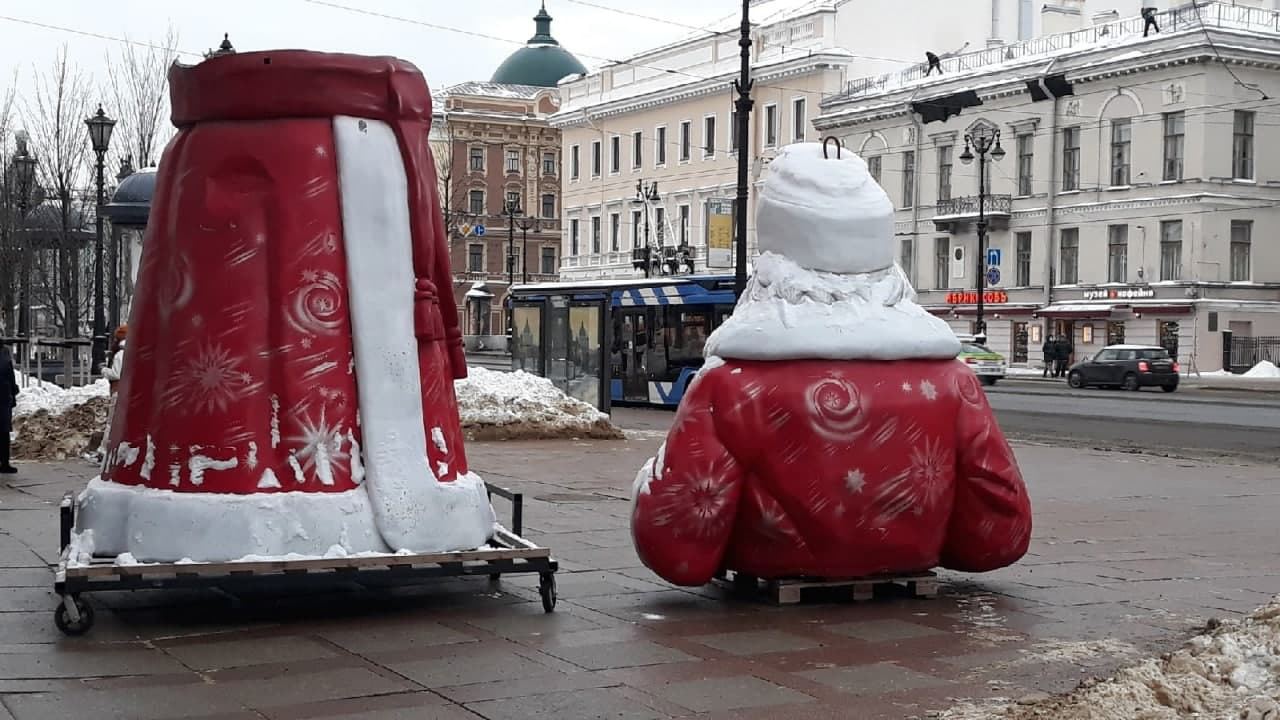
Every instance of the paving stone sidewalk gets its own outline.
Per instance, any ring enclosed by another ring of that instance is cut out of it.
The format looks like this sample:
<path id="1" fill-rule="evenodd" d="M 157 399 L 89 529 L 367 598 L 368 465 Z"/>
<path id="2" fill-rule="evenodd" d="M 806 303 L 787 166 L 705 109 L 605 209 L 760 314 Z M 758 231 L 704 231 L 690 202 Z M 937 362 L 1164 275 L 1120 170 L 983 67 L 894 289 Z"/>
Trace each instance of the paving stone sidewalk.
<path id="1" fill-rule="evenodd" d="M 1280 514 L 1280 469 L 1216 466 L 1139 456 L 1045 447 L 1018 447 L 1038 518 L 1031 554 L 1014 568 L 978 577 L 946 574 L 941 598 L 775 607 L 731 598 L 717 588 L 673 589 L 642 567 L 630 546 L 627 497 L 634 471 L 658 445 L 669 414 L 620 414 L 637 432 L 627 441 L 469 444 L 472 467 L 487 479 L 527 493 L 527 533 L 561 558 L 559 609 L 543 614 L 532 577 L 450 580 L 411 590 L 373 592 L 338 589 L 315 597 L 231 596 L 195 592 L 97 595 L 98 621 L 90 636 L 62 639 L 53 626 L 50 563 L 57 553 L 56 500 L 65 490 L 81 487 L 93 470 L 85 464 L 30 465 L 0 488 L 0 720 L 218 718 L 438 719 L 475 718 L 909 718 L 947 707 L 959 698 L 1020 697 L 1068 690 L 1090 674 L 1110 672 L 1129 659 L 1169 649 L 1204 620 L 1253 609 L 1280 591 L 1280 569 L 1274 565 L 1274 519 Z"/>

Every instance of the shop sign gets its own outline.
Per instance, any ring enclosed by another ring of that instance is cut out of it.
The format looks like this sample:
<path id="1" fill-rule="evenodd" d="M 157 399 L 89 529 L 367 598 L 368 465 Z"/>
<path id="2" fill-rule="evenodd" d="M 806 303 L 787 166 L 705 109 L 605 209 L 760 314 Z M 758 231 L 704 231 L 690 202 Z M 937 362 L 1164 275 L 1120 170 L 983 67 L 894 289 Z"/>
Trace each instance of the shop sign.
<path id="1" fill-rule="evenodd" d="M 1155 291 L 1148 287 L 1127 287 L 1123 288 L 1108 288 L 1083 291 L 1083 299 L 1090 300 L 1142 299 L 1155 297 Z"/>
<path id="2" fill-rule="evenodd" d="M 707 214 L 707 266 L 713 268 L 732 268 L 734 263 L 733 250 L 734 226 L 734 201 L 727 199 L 710 199 L 706 202 Z"/>
<path id="3" fill-rule="evenodd" d="M 978 299 L 977 291 L 949 292 L 946 297 L 946 302 L 953 305 L 962 304 L 976 304 Z M 983 293 L 983 302 L 986 304 L 999 304 L 1008 302 L 1008 295 L 1006 291 L 988 291 Z"/>

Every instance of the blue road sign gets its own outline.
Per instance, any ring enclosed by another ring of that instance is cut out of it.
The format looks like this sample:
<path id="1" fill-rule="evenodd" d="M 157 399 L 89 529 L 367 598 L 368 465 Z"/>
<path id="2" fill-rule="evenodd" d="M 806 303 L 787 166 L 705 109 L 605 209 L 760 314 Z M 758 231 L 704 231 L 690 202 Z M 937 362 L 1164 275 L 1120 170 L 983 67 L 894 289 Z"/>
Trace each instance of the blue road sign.
<path id="1" fill-rule="evenodd" d="M 1001 265 L 1002 255 L 1002 251 L 997 248 L 987 248 L 987 264 L 990 266 L 995 266 L 997 267 Z"/>
<path id="2" fill-rule="evenodd" d="M 481 224 L 474 225 L 473 231 L 474 235 L 478 237 L 484 236 L 486 232 L 485 226 Z"/>
<path id="3" fill-rule="evenodd" d="M 991 286 L 995 286 L 999 284 L 1001 277 L 1000 271 L 998 267 L 989 267 L 986 274 L 987 284 Z"/>

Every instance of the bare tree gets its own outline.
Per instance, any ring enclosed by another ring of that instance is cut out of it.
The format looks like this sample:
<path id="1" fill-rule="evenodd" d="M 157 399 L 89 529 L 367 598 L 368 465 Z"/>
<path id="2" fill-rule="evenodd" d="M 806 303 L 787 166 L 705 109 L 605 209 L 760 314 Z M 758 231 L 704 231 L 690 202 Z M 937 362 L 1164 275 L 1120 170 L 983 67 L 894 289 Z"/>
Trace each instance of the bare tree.
<path id="1" fill-rule="evenodd" d="M 89 183 L 89 137 L 84 122 L 90 113 L 90 86 L 86 75 L 69 60 L 65 44 L 45 71 L 33 69 L 32 91 L 22 104 L 22 116 L 30 135 L 31 149 L 37 156 L 37 182 L 44 199 L 28 216 L 29 234 L 35 253 L 32 293 L 33 305 L 40 303 L 64 338 L 81 336 L 83 311 L 82 289 L 86 272 L 86 260 L 93 256 L 82 247 L 86 238 L 87 215 L 84 210 L 85 189 Z M 74 353 L 68 353 L 68 362 L 74 359 Z"/>
<path id="2" fill-rule="evenodd" d="M 112 153 L 118 158 L 128 158 L 135 168 L 145 168 L 157 163 L 165 145 L 175 132 L 170 120 L 167 72 L 178 56 L 178 34 L 171 24 L 160 42 L 125 42 L 120 44 L 117 52 L 107 52 L 106 64 L 114 108 L 108 111 L 117 121 L 112 144 Z"/>
<path id="3" fill-rule="evenodd" d="M 14 110 L 18 72 L 16 67 L 11 76 L 11 81 L 0 97 L 0 309 L 0 335 L 13 335 L 17 333 L 16 308 L 18 295 L 17 290 L 21 257 L 18 234 L 18 208 L 17 185 L 10 162 L 16 150 L 14 119 Z"/>

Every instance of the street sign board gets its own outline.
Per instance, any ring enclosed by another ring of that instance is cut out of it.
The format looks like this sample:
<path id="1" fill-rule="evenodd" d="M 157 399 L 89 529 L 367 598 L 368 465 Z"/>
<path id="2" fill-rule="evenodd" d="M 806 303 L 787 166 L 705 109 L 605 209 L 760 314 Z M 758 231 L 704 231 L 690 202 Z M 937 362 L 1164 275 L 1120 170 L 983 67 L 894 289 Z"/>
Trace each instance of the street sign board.
<path id="1" fill-rule="evenodd" d="M 475 236 L 480 237 L 484 236 L 486 232 L 485 226 L 481 224 L 474 225 L 473 231 Z"/>
<path id="2" fill-rule="evenodd" d="M 706 201 L 707 217 L 707 266 L 711 268 L 729 268 L 734 266 L 733 246 L 734 226 L 734 201 L 730 199 L 710 199 Z"/>
<path id="3" fill-rule="evenodd" d="M 991 286 L 994 286 L 999 284 L 1001 277 L 1000 271 L 998 267 L 989 267 L 986 274 L 987 284 Z"/>
<path id="4" fill-rule="evenodd" d="M 1002 255 L 1002 251 L 997 248 L 987 248 L 987 264 L 990 266 L 995 266 L 997 267 L 1001 265 Z"/>

